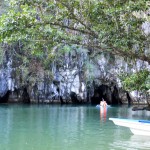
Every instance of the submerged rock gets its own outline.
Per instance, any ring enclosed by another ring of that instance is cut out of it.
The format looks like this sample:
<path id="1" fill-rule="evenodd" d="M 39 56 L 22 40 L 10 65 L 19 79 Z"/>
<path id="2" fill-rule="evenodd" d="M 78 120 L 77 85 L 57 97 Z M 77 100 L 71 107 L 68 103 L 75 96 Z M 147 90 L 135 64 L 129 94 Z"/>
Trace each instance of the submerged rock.
<path id="1" fill-rule="evenodd" d="M 136 106 L 132 108 L 132 111 L 144 110 L 146 108 L 141 106 L 140 106 Z"/>

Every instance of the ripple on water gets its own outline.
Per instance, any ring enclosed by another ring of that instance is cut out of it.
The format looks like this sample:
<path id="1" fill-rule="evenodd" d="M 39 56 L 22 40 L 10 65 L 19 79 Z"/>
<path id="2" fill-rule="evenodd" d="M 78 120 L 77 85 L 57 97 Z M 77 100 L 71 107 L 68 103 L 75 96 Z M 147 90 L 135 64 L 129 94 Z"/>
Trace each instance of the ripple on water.
<path id="1" fill-rule="evenodd" d="M 85 106 L 75 107 L 55 105 L 44 105 L 16 106 L 15 105 L 8 107 L 0 107 L 0 150 L 50 150 L 48 149 L 57 150 L 78 150 L 76 149 L 83 150 L 149 150 L 150 148 L 149 137 L 134 136 L 128 128 L 119 127 L 115 125 L 112 121 L 109 121 L 109 117 L 123 117 L 136 119 L 137 118 L 143 118 L 143 114 L 139 113 L 138 112 L 138 116 L 132 116 L 130 109 L 126 108 L 117 108 L 119 107 L 109 109 L 106 114 L 102 113 L 102 115 L 99 110 L 94 107 L 87 107 Z M 144 113 L 145 119 L 148 119 L 148 114 L 147 117 Z"/>
<path id="2" fill-rule="evenodd" d="M 128 139 L 124 139 L 123 141 L 123 139 L 115 141 L 112 143 L 111 142 L 111 147 L 115 149 L 113 150 L 118 150 L 116 149 L 121 150 L 149 150 L 150 148 L 150 141 L 149 143 L 150 137 L 148 136 L 143 136 L 135 135 L 131 135 Z"/>

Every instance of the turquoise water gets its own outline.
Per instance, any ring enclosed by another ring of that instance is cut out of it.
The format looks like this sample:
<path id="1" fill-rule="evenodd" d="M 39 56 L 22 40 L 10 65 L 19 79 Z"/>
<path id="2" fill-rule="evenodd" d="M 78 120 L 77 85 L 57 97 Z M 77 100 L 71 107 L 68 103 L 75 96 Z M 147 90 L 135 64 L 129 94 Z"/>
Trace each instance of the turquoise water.
<path id="1" fill-rule="evenodd" d="M 120 107 L 112 107 L 107 109 L 107 111 L 101 111 L 94 106 L 89 106 L 53 105 L 0 105 L 0 150 L 143 150 L 150 149 L 150 137 L 138 136 L 133 135 L 128 128 L 116 126 L 113 122 L 108 120 L 109 117 L 115 117 L 135 119 L 146 119 L 150 120 L 150 112 L 146 111 L 137 111 L 135 112 L 126 106 Z"/>

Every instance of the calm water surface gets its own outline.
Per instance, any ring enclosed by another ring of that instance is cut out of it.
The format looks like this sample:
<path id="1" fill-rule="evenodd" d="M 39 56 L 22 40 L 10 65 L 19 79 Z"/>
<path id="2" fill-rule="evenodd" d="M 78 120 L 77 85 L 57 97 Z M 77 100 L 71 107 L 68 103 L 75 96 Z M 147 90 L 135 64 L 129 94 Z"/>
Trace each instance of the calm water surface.
<path id="1" fill-rule="evenodd" d="M 150 112 L 146 111 L 138 111 L 134 112 L 126 106 L 120 107 L 112 107 L 102 112 L 94 106 L 76 106 L 62 105 L 64 106 L 56 105 L 0 105 L 0 150 L 150 150 L 150 137 L 138 136 L 133 135 L 128 128 L 118 126 L 114 125 L 112 121 L 108 121 L 109 117 L 116 117 L 138 119 L 146 119 L 150 120 Z"/>

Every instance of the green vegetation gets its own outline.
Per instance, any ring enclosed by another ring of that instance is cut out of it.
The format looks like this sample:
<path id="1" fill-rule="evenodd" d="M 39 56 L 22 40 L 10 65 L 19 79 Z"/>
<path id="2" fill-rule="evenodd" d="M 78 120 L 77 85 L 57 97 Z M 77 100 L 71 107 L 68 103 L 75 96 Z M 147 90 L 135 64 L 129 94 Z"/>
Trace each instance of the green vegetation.
<path id="1" fill-rule="evenodd" d="M 133 74 L 129 75 L 125 75 L 123 81 L 124 88 L 129 91 L 133 91 L 135 90 L 142 91 L 144 92 L 149 90 L 150 88 L 150 72 L 147 70 L 141 70 Z"/>
<path id="2" fill-rule="evenodd" d="M 148 1 L 144 0 L 135 1 L 131 0 L 104 0 L 100 1 L 94 0 L 95 1 L 85 0 L 81 1 L 77 0 L 73 1 L 67 0 L 56 0 L 55 2 L 52 0 L 36 0 L 32 1 L 24 0 L 10 0 L 9 5 L 10 3 L 9 11 L 5 14 L 3 14 L 0 20 L 0 30 L 1 34 L 0 39 L 1 42 L 11 42 L 20 40 L 28 43 L 27 44 L 32 50 L 35 55 L 40 55 L 43 51 L 44 46 L 49 50 L 61 43 L 70 44 L 74 44 L 81 45 L 87 48 L 91 47 L 98 52 L 101 51 L 107 51 L 113 54 L 122 56 L 127 57 L 139 59 L 150 62 L 150 58 L 144 54 L 145 43 L 148 42 L 148 38 L 146 37 L 141 29 L 142 23 L 148 18 L 140 17 L 136 17 L 136 12 L 146 12 L 148 9 Z M 136 44 L 138 47 L 138 54 L 135 50 L 134 47 Z"/>
<path id="3" fill-rule="evenodd" d="M 142 24 L 150 19 L 147 13 L 150 4 L 148 0 L 137 0 L 139 1 L 131 0 L 72 0 L 74 1 L 66 0 L 11 0 L 7 1 L 9 5 L 7 12 L 0 17 L 0 42 L 4 44 L 16 44 L 17 41 L 22 44 L 21 52 L 15 52 L 16 55 L 22 59 L 22 65 L 33 70 L 36 73 L 38 67 L 42 68 L 44 68 L 45 74 L 49 74 L 52 79 L 52 74 L 47 72 L 52 61 L 55 59 L 59 60 L 64 53 L 71 51 L 71 47 L 74 46 L 78 49 L 88 49 L 87 53 L 94 57 L 102 52 L 106 52 L 126 58 L 127 57 L 134 60 L 139 59 L 148 62 L 150 65 L 150 54 L 146 54 L 145 51 L 150 39 L 148 35 L 146 35 L 142 29 Z M 124 84 L 127 89 L 134 90 L 133 88 L 140 90 L 146 88 L 150 88 L 145 85 L 148 72 L 144 71 L 141 75 L 142 70 L 140 74 L 132 75 L 124 80 Z M 35 62 L 39 66 L 36 68 L 32 67 Z M 31 73 L 27 70 L 25 78 Z M 23 67 L 22 70 L 26 70 Z"/>
<path id="4" fill-rule="evenodd" d="M 141 93 L 144 94 L 148 104 L 149 104 L 150 107 L 150 105 L 148 99 L 149 95 L 148 91 L 150 88 L 150 72 L 148 70 L 144 69 L 144 70 L 137 71 L 136 73 L 128 74 L 122 76 L 121 79 L 122 77 L 123 87 L 128 91 L 136 91 Z M 138 101 L 139 103 L 139 98 Z"/>

